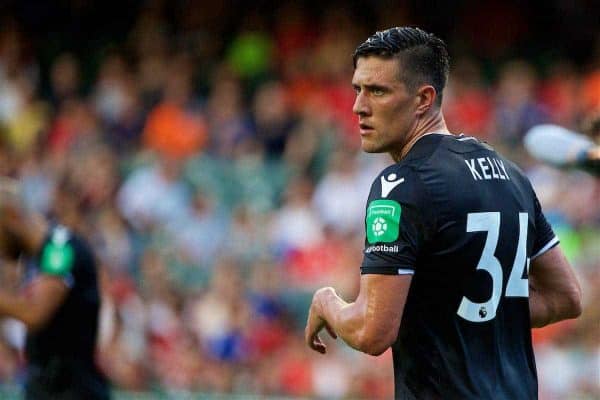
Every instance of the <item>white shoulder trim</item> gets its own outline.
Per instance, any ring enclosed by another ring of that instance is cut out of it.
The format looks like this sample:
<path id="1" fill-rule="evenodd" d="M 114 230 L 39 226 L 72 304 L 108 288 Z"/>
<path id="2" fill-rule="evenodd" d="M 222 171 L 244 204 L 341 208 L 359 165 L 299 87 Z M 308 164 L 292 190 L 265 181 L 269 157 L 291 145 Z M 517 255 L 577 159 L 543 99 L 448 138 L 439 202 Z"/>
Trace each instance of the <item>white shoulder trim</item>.
<path id="1" fill-rule="evenodd" d="M 559 240 L 555 235 L 549 242 L 540 249 L 537 253 L 530 257 L 531 261 L 540 256 L 549 250 L 560 241 Z"/>
<path id="2" fill-rule="evenodd" d="M 398 268 L 398 275 L 412 275 L 414 274 L 414 270 L 408 269 L 404 269 L 400 268 L 399 270 Z"/>

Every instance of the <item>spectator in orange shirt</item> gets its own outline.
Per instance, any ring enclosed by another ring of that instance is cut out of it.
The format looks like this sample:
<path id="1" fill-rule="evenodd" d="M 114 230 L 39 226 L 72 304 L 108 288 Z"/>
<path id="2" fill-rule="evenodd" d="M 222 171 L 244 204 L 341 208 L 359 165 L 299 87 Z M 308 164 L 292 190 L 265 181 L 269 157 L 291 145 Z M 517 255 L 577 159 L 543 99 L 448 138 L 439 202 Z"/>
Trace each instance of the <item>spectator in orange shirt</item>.
<path id="1" fill-rule="evenodd" d="M 174 158 L 184 158 L 195 154 L 203 148 L 207 138 L 207 131 L 204 119 L 199 110 L 193 107 L 191 75 L 184 61 L 174 67 L 167 81 L 163 100 L 151 110 L 146 121 L 143 134 L 144 146 Z"/>

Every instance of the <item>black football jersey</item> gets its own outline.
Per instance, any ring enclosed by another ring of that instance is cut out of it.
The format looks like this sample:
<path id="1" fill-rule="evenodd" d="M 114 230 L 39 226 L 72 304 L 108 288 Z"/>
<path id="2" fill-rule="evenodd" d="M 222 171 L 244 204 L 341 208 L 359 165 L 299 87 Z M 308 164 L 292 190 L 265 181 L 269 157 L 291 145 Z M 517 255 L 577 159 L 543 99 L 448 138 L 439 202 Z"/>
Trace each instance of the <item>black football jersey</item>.
<path id="1" fill-rule="evenodd" d="M 46 324 L 36 332 L 28 332 L 26 344 L 26 354 L 28 363 L 26 387 L 26 399 L 51 399 L 74 398 L 99 399 L 108 398 L 108 384 L 96 367 L 94 359 L 98 324 L 100 301 L 95 260 L 91 250 L 85 241 L 64 226 L 54 226 L 50 230 L 37 256 L 28 263 L 28 279 L 32 281 L 39 275 L 50 275 L 60 278 L 70 288 L 65 300 Z"/>
<path id="2" fill-rule="evenodd" d="M 366 236 L 361 274 L 413 274 L 397 341 L 392 345 L 393 353 L 396 397 L 400 399 L 537 399 L 537 376 L 531 340 L 527 274 L 530 261 L 556 245 L 558 241 L 544 216 L 531 184 L 518 167 L 475 138 L 442 134 L 428 134 L 419 139 L 404 159 L 384 170 L 373 183 L 368 200 L 365 220 Z"/>

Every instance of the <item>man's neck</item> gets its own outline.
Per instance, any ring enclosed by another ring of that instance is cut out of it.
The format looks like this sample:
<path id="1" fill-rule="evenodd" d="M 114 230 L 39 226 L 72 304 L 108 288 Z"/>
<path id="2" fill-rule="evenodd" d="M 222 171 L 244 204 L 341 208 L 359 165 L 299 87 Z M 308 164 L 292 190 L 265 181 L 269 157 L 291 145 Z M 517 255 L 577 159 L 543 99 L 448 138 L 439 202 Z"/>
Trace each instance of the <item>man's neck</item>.
<path id="1" fill-rule="evenodd" d="M 398 162 L 406 156 L 410 150 L 419 139 L 425 135 L 431 133 L 435 133 L 450 134 L 441 111 L 430 114 L 426 114 L 415 120 L 415 123 L 409 134 L 407 135 L 405 144 L 402 147 L 399 152 L 391 152 L 390 154 L 394 161 Z"/>

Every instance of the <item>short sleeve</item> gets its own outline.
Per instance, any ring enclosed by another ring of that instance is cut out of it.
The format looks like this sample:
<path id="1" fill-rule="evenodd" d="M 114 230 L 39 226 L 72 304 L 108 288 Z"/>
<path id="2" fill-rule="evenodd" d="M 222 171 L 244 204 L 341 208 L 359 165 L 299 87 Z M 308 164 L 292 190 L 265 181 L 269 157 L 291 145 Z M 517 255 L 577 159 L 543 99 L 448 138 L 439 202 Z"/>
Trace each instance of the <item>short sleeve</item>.
<path id="1" fill-rule="evenodd" d="M 536 234 L 532 251 L 531 259 L 533 260 L 546 252 L 555 246 L 559 244 L 559 241 L 544 215 L 539 201 L 534 192 L 535 228 Z"/>
<path id="2" fill-rule="evenodd" d="M 363 261 L 361 267 L 361 274 L 383 274 L 387 275 L 408 274 L 414 273 L 417 257 L 422 248 L 427 229 L 427 222 L 423 215 L 423 209 L 427 201 L 424 190 L 417 174 L 410 169 L 393 166 L 387 169 L 377 177 L 372 186 L 366 208 L 365 225 L 366 234 Z"/>

